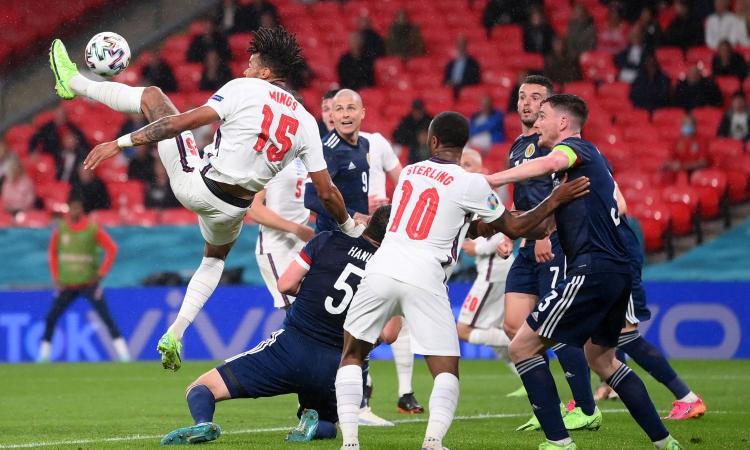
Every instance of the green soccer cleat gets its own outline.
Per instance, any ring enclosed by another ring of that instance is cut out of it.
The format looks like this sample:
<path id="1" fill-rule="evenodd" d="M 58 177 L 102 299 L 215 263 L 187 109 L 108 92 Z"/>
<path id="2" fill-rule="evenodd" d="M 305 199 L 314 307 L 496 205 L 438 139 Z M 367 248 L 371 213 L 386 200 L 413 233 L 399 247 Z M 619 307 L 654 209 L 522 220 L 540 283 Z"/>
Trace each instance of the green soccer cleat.
<path id="1" fill-rule="evenodd" d="M 285 441 L 290 442 L 308 442 L 313 440 L 318 428 L 319 418 L 318 414 L 315 410 L 309 409 L 305 409 L 301 415 L 299 424 L 293 429 L 289 431 Z"/>
<path id="2" fill-rule="evenodd" d="M 662 448 L 665 450 L 683 450 L 683 448 L 679 442 L 670 435 L 667 440 L 666 445 Z"/>
<path id="3" fill-rule="evenodd" d="M 215 440 L 221 435 L 221 429 L 219 425 L 211 422 L 205 422 L 193 426 L 176 429 L 163 437 L 160 442 L 161 445 L 181 445 L 196 444 Z"/>
<path id="4" fill-rule="evenodd" d="M 527 396 L 527 392 L 524 386 L 522 384 L 522 386 L 515 390 L 507 394 L 506 397 L 510 398 L 517 397 L 519 398 Z"/>
<path id="5" fill-rule="evenodd" d="M 557 444 L 547 441 L 546 441 L 539 445 L 538 450 L 576 450 L 578 449 L 574 441 L 566 445 L 561 445 Z"/>
<path id="6" fill-rule="evenodd" d="M 76 64 L 72 62 L 63 43 L 60 39 L 55 39 L 52 43 L 49 52 L 49 60 L 51 68 L 55 78 L 55 89 L 59 97 L 66 100 L 73 99 L 76 95 L 70 88 L 68 84 L 71 78 L 79 73 Z"/>
<path id="7" fill-rule="evenodd" d="M 585 414 L 580 407 L 576 407 L 563 417 L 563 421 L 565 424 L 567 430 L 586 430 L 595 431 L 600 428 L 602 421 L 602 414 L 599 408 L 595 407 L 594 413 L 590 416 Z"/>
<path id="8" fill-rule="evenodd" d="M 159 339 L 157 349 L 162 355 L 162 364 L 165 369 L 171 370 L 176 372 L 181 366 L 181 355 L 182 345 L 181 341 L 176 338 L 172 332 L 168 331 Z"/>
<path id="9" fill-rule="evenodd" d="M 536 416 L 532 414 L 532 417 L 525 423 L 514 430 L 516 431 L 537 431 L 541 430 L 541 425 Z M 564 405 L 560 403 L 560 412 L 564 421 L 568 412 Z"/>

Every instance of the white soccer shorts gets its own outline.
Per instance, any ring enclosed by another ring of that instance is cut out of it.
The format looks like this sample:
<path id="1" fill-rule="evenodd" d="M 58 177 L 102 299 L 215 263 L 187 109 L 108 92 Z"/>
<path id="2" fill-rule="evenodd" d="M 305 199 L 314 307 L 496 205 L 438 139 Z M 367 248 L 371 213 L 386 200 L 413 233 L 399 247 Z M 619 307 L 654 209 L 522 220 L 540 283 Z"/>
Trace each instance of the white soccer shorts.
<path id="1" fill-rule="evenodd" d="M 502 328 L 502 324 L 504 316 L 504 303 L 505 281 L 493 282 L 489 282 L 483 279 L 477 279 L 472 286 L 464 302 L 459 315 L 458 322 L 477 328 L 483 329 L 492 328 Z"/>
<path id="2" fill-rule="evenodd" d="M 293 260 L 297 252 L 292 251 L 290 252 L 281 252 L 260 254 L 256 254 L 257 263 L 264 281 L 273 298 L 274 308 L 282 308 L 290 306 L 296 298 L 280 293 L 277 286 L 277 282 L 279 278 Z"/>
<path id="3" fill-rule="evenodd" d="M 375 343 L 388 320 L 395 315 L 402 315 L 407 324 L 411 338 L 412 351 L 417 354 L 433 356 L 460 356 L 460 348 L 454 318 L 447 293 L 439 295 L 381 274 L 367 274 L 361 282 L 347 313 L 344 329 L 357 339 L 372 343 Z"/>
<path id="4" fill-rule="evenodd" d="M 207 243 L 218 246 L 234 242 L 240 234 L 247 209 L 231 205 L 216 197 L 208 188 L 202 178 L 200 171 L 206 164 L 200 157 L 196 146 L 194 137 L 189 130 L 174 138 L 158 142 L 158 153 L 169 177 L 172 189 L 176 197 L 184 207 L 199 215 L 199 225 L 203 238 Z"/>

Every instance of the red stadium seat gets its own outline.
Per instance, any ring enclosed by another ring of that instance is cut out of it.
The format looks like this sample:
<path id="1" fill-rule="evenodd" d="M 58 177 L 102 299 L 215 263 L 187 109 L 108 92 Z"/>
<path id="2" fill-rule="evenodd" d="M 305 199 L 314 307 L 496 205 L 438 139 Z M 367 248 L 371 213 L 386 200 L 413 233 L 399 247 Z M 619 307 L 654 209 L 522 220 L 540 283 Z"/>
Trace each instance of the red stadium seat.
<path id="1" fill-rule="evenodd" d="M 683 236 L 692 233 L 694 229 L 696 215 L 699 205 L 699 197 L 697 191 L 693 188 L 689 186 L 667 186 L 662 191 L 662 198 L 669 206 L 670 211 L 672 215 L 672 230 L 675 236 Z"/>
<path id="2" fill-rule="evenodd" d="M 249 57 L 247 50 L 252 39 L 252 35 L 249 33 L 236 33 L 229 36 L 228 40 L 233 60 L 237 61 L 241 61 L 246 64 Z"/>
<path id="3" fill-rule="evenodd" d="M 611 54 L 606 52 L 598 51 L 592 51 L 581 54 L 580 59 L 581 68 L 585 79 L 593 81 L 602 81 L 606 83 L 613 82 L 617 75 L 617 70 L 613 63 Z"/>
<path id="4" fill-rule="evenodd" d="M 183 208 L 175 208 L 173 209 L 166 209 L 161 212 L 160 219 L 160 223 L 166 225 L 190 225 L 198 223 L 198 216 L 193 212 Z"/>
<path id="5" fill-rule="evenodd" d="M 90 215 L 91 219 L 96 223 L 102 226 L 108 227 L 119 226 L 123 224 L 123 217 L 119 211 L 109 209 L 111 210 L 97 210 L 93 211 Z"/>
<path id="6" fill-rule="evenodd" d="M 741 83 L 736 77 L 732 76 L 719 76 L 721 77 L 716 77 L 716 81 L 720 90 L 722 93 L 725 103 L 726 104 L 731 96 L 737 91 L 741 90 Z"/>
<path id="7" fill-rule="evenodd" d="M 623 133 L 627 142 L 658 142 L 660 138 L 659 130 L 646 121 L 639 124 L 630 123 L 628 124 L 624 124 Z"/>
<path id="8" fill-rule="evenodd" d="M 56 181 L 52 180 L 44 183 L 39 184 L 35 187 L 37 197 L 43 200 L 45 209 L 51 213 L 64 213 L 68 211 L 67 203 L 69 194 L 71 187 L 68 183 Z"/>
<path id="9" fill-rule="evenodd" d="M 621 127 L 642 127 L 646 126 L 650 128 L 648 125 L 650 116 L 648 110 L 638 109 L 624 111 L 619 114 L 614 115 L 614 118 L 617 125 Z"/>
<path id="10" fill-rule="evenodd" d="M 684 60 L 684 54 L 682 49 L 678 47 L 661 47 L 656 49 L 656 56 L 657 60 L 661 66 L 672 63 L 677 62 L 682 63 Z"/>
<path id="11" fill-rule="evenodd" d="M 598 93 L 598 98 L 618 99 L 624 101 L 629 101 L 630 86 L 628 83 L 620 82 L 612 82 L 610 83 L 605 83 L 599 86 Z"/>
<path id="12" fill-rule="evenodd" d="M 39 228 L 45 228 L 49 226 L 51 221 L 51 218 L 48 212 L 39 210 L 31 210 L 17 213 L 14 217 L 15 223 L 18 227 Z"/>
<path id="13" fill-rule="evenodd" d="M 22 161 L 23 164 L 29 176 L 35 184 L 45 183 L 56 179 L 56 164 L 54 159 L 50 154 L 38 152 Z"/>
<path id="14" fill-rule="evenodd" d="M 632 204 L 629 209 L 633 216 L 637 218 L 641 226 L 644 239 L 645 250 L 648 252 L 656 252 L 664 249 L 666 237 L 665 236 L 671 225 L 671 214 L 667 206 L 661 202 L 657 202 L 652 204 L 638 203 Z"/>
<path id="15" fill-rule="evenodd" d="M 574 94 L 582 98 L 588 102 L 595 100 L 596 94 L 596 89 L 594 83 L 587 81 L 579 81 L 573 82 L 565 83 L 563 90 L 566 93 Z"/>
<path id="16" fill-rule="evenodd" d="M 10 149 L 16 152 L 21 157 L 25 156 L 28 151 L 29 140 L 35 131 L 31 125 L 27 124 L 20 125 L 17 125 L 9 129 L 5 134 L 5 139 Z"/>
<path id="17" fill-rule="evenodd" d="M 731 168 L 736 161 L 744 155 L 744 143 L 735 139 L 727 138 L 715 138 L 710 141 L 708 149 L 710 157 L 714 165 L 725 168 Z"/>
<path id="18" fill-rule="evenodd" d="M 667 108 L 661 108 L 654 110 L 652 117 L 652 123 L 660 129 L 669 128 L 679 130 L 683 119 L 685 116 L 685 112 L 683 109 L 674 107 L 669 107 Z"/>
<path id="19" fill-rule="evenodd" d="M 0 211 L 0 228 L 4 228 L 11 227 L 13 224 L 13 216 L 8 213 L 4 211 Z"/>
<path id="20" fill-rule="evenodd" d="M 189 48 L 192 40 L 192 36 L 184 35 L 177 35 L 169 38 L 165 41 L 158 55 L 171 67 L 176 67 L 186 62 L 187 54 Z"/>
<path id="21" fill-rule="evenodd" d="M 689 48 L 686 54 L 686 60 L 688 64 L 698 64 L 700 69 L 706 74 L 710 74 L 712 64 L 712 60 L 715 52 L 709 48 L 704 46 L 705 47 L 695 47 Z"/>
<path id="22" fill-rule="evenodd" d="M 716 132 L 723 116 L 724 112 L 721 108 L 715 107 L 700 107 L 693 109 L 692 114 L 697 122 L 697 128 L 699 133 L 704 132 L 706 136 L 712 137 L 716 135 Z"/>
<path id="23" fill-rule="evenodd" d="M 124 219 L 125 224 L 129 225 L 145 227 L 150 227 L 159 224 L 160 220 L 158 211 L 151 209 L 145 209 L 143 210 L 136 210 L 128 212 L 125 216 Z"/>
<path id="24" fill-rule="evenodd" d="M 142 182 L 138 181 L 124 181 L 126 182 L 112 183 L 107 183 L 106 186 L 112 200 L 112 209 L 118 209 L 130 210 L 139 209 L 143 209 L 144 203 L 144 187 Z"/>
<path id="25" fill-rule="evenodd" d="M 506 49 L 513 52 L 523 48 L 523 32 L 521 26 L 517 25 L 503 25 L 499 26 L 493 27 L 492 32 L 491 39 L 497 46 L 497 52 L 502 54 L 507 53 Z"/>
<path id="26" fill-rule="evenodd" d="M 726 196 L 727 190 L 727 178 L 724 172 L 719 169 L 702 169 L 694 171 L 690 178 L 690 183 L 698 192 L 701 208 L 700 210 L 702 219 L 712 219 L 718 217 L 721 213 L 721 200 Z"/>
<path id="27" fill-rule="evenodd" d="M 185 92 L 193 92 L 198 90 L 200 81 L 202 74 L 202 65 L 199 63 L 186 63 L 173 68 L 175 77 L 177 81 L 179 90 Z"/>

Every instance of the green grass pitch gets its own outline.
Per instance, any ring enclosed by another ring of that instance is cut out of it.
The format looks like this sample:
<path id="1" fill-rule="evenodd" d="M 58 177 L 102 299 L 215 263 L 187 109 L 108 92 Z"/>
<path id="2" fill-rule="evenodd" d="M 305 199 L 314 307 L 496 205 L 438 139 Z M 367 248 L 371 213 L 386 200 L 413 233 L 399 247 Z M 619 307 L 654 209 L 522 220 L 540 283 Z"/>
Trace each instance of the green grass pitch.
<path id="1" fill-rule="evenodd" d="M 192 424 L 184 399 L 184 388 L 198 375 L 214 365 L 209 362 L 187 361 L 178 373 L 164 372 L 159 363 L 99 364 L 0 365 L 0 448 L 64 448 L 79 449 L 122 448 L 158 448 L 160 436 L 177 427 Z M 512 431 L 530 415 L 527 399 L 507 399 L 504 394 L 519 386 L 519 380 L 498 361 L 463 361 L 461 371 L 461 396 L 456 418 L 443 444 L 453 449 L 535 449 L 543 439 L 542 433 Z M 709 408 L 707 415 L 697 420 L 667 423 L 670 430 L 688 449 L 750 449 L 750 413 L 747 386 L 750 379 L 750 361 L 677 361 L 675 367 L 692 387 L 703 396 Z M 215 419 L 225 431 L 218 441 L 202 445 L 208 449 L 238 448 L 249 449 L 318 448 L 337 449 L 342 441 L 320 441 L 309 444 L 285 444 L 286 429 L 295 426 L 296 397 L 285 396 L 271 399 L 237 400 L 218 404 Z M 363 449 L 419 449 L 427 415 L 404 416 L 396 412 L 396 380 L 392 362 L 375 362 L 371 368 L 376 387 L 372 403 L 374 411 L 398 424 L 392 428 L 360 428 L 360 439 Z M 576 432 L 572 435 L 581 449 L 650 449 L 651 445 L 618 400 L 600 403 L 604 416 L 603 427 L 597 432 Z M 415 363 L 414 385 L 418 399 L 427 407 L 431 382 L 423 361 Z M 672 399 L 666 389 L 639 370 L 662 416 L 666 414 Z M 562 397 L 567 400 L 571 395 L 556 363 L 553 368 Z"/>

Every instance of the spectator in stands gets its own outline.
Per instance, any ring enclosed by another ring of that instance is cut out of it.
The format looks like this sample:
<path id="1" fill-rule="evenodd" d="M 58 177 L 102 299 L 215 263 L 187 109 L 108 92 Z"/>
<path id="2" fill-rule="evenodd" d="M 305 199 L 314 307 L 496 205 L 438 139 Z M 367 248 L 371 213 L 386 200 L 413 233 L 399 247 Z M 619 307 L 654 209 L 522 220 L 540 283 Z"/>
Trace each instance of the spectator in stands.
<path id="1" fill-rule="evenodd" d="M 577 59 L 581 53 L 592 50 L 596 47 L 597 30 L 593 18 L 585 7 L 578 2 L 573 8 L 568 25 L 567 34 L 565 38 L 565 42 L 568 55 Z"/>
<path id="2" fill-rule="evenodd" d="M 725 137 L 739 140 L 746 141 L 750 138 L 750 113 L 748 110 L 747 101 L 745 95 L 741 90 L 733 94 L 730 106 L 721 121 L 716 134 L 720 137 Z"/>
<path id="3" fill-rule="evenodd" d="M 112 206 L 110 195 L 103 182 L 97 177 L 93 171 L 84 168 L 81 164 L 77 169 L 78 171 L 77 180 L 72 184 L 71 191 L 73 195 L 81 200 L 85 212 L 88 212 L 99 209 L 108 209 Z"/>
<path id="4" fill-rule="evenodd" d="M 696 122 L 693 116 L 687 113 L 681 123 L 681 135 L 674 145 L 670 160 L 666 164 L 666 168 L 671 171 L 692 171 L 701 168 L 706 167 L 708 163 L 708 157 L 706 149 L 705 142 L 696 135 Z"/>
<path id="5" fill-rule="evenodd" d="M 411 164 L 426 160 L 431 157 L 430 150 L 428 144 L 428 130 L 424 128 L 417 131 L 416 136 L 416 145 L 409 149 L 408 164 Z"/>
<path id="6" fill-rule="evenodd" d="M 748 65 L 742 56 L 733 50 L 729 41 L 723 40 L 719 45 L 717 51 L 712 60 L 712 70 L 713 76 L 736 76 L 741 82 L 748 75 Z"/>
<path id="7" fill-rule="evenodd" d="M 678 82 L 674 92 L 673 101 L 675 105 L 690 110 L 695 107 L 710 106 L 721 106 L 723 102 L 722 94 L 714 80 L 703 76 L 700 71 L 697 65 L 693 65 L 687 70 L 686 78 Z"/>
<path id="8" fill-rule="evenodd" d="M 17 158 L 14 152 L 10 149 L 4 136 L 0 140 L 0 187 L 8 174 L 13 164 L 13 159 Z"/>
<path id="9" fill-rule="evenodd" d="M 210 21 L 205 24 L 203 32 L 193 38 L 187 52 L 187 61 L 192 62 L 203 62 L 210 51 L 217 52 L 222 62 L 226 63 L 231 60 L 231 54 L 228 41 L 225 35 L 217 28 L 215 23 Z"/>
<path id="10" fill-rule="evenodd" d="M 743 20 L 729 10 L 730 0 L 715 0 L 714 3 L 715 12 L 709 16 L 706 22 L 705 41 L 706 45 L 713 49 L 717 49 L 719 44 L 723 40 L 727 40 L 733 45 L 747 45 L 743 38 L 747 36 Z"/>
<path id="11" fill-rule="evenodd" d="M 237 16 L 239 8 L 237 4 L 237 0 L 223 0 L 221 4 L 218 6 L 216 14 L 216 25 L 219 30 L 228 35 L 237 32 L 237 26 L 241 24 L 237 24 Z"/>
<path id="12" fill-rule="evenodd" d="M 614 55 L 625 49 L 627 42 L 626 34 L 627 30 L 627 24 L 622 19 L 618 8 L 615 3 L 611 3 L 608 10 L 607 19 L 603 27 L 599 32 L 597 39 L 598 50 L 606 52 Z"/>
<path id="13" fill-rule="evenodd" d="M 645 37 L 642 28 L 638 25 L 631 27 L 630 34 L 630 43 L 627 48 L 615 55 L 614 62 L 620 71 L 619 76 L 619 80 L 624 82 L 631 83 L 635 80 L 641 68 L 646 57 L 654 52 L 654 49 L 645 43 Z"/>
<path id="14" fill-rule="evenodd" d="M 236 10 L 234 25 L 232 32 L 253 32 L 258 30 L 261 26 L 263 14 L 267 13 L 272 15 L 274 19 L 274 23 L 279 23 L 279 16 L 277 8 L 270 2 L 266 0 L 253 0 L 252 3 L 242 6 Z M 223 19 L 224 16 L 219 17 Z"/>
<path id="15" fill-rule="evenodd" d="M 372 28 L 372 24 L 370 18 L 367 14 L 361 14 L 358 20 L 359 33 L 362 35 L 365 56 L 374 60 L 385 55 L 385 42 L 378 32 Z"/>
<path id="16" fill-rule="evenodd" d="M 631 85 L 629 98 L 635 107 L 649 110 L 651 110 L 669 105 L 669 98 L 670 80 L 662 71 L 654 55 L 647 55 L 643 62 L 643 65 L 638 75 Z"/>
<path id="17" fill-rule="evenodd" d="M 137 113 L 139 114 L 129 114 L 126 120 L 121 127 L 116 136 L 122 136 L 133 132 L 148 125 L 148 121 L 143 114 Z M 131 158 L 135 153 L 136 147 L 127 147 L 123 149 L 123 153 L 126 157 Z"/>
<path id="18" fill-rule="evenodd" d="M 479 63 L 471 56 L 467 53 L 467 41 L 464 35 L 458 35 L 456 42 L 456 56 L 446 65 L 444 73 L 444 84 L 450 86 L 454 89 L 454 93 L 457 97 L 462 86 L 479 84 L 481 79 Z"/>
<path id="19" fill-rule="evenodd" d="M 279 25 L 277 18 L 273 13 L 267 11 L 261 14 L 260 23 L 260 28 L 272 28 Z"/>
<path id="20" fill-rule="evenodd" d="M 153 155 L 154 146 L 148 145 L 143 145 L 135 148 L 135 153 L 128 165 L 127 175 L 129 180 L 140 180 L 145 182 L 149 182 L 154 179 L 154 173 L 153 169 L 155 159 Z"/>
<path id="21" fill-rule="evenodd" d="M 156 174 L 149 184 L 145 194 L 145 206 L 148 208 L 162 209 L 177 208 L 182 206 L 176 198 L 171 188 L 168 175 L 162 164 L 157 160 L 153 165 L 152 173 Z"/>
<path id="22" fill-rule="evenodd" d="M 524 24 L 528 19 L 530 6 L 533 4 L 539 4 L 539 1 L 528 1 L 520 2 L 516 0 L 489 0 L 485 6 L 483 11 L 482 22 L 487 32 L 487 36 L 491 37 L 492 29 L 495 25 L 518 24 Z"/>
<path id="23" fill-rule="evenodd" d="M 394 142 L 412 149 L 418 147 L 418 142 L 417 135 L 420 130 L 427 130 L 432 118 L 426 110 L 422 99 L 415 99 L 412 103 L 411 111 L 401 120 L 393 134 L 393 138 Z"/>
<path id="24" fill-rule="evenodd" d="M 493 106 L 491 97 L 485 93 L 480 100 L 480 110 L 471 116 L 469 129 L 470 137 L 469 144 L 486 153 L 492 146 L 505 141 L 504 130 L 504 115 Z"/>
<path id="25" fill-rule="evenodd" d="M 333 108 L 333 98 L 339 90 L 334 89 L 326 92 L 323 96 L 321 102 L 321 117 L 318 121 L 319 135 L 320 133 L 321 138 L 330 132 L 334 127 L 332 116 Z"/>
<path id="26" fill-rule="evenodd" d="M 29 143 L 29 150 L 32 152 L 40 150 L 55 157 L 57 163 L 60 163 L 60 152 L 62 148 L 63 137 L 69 134 L 73 134 L 77 136 L 79 141 L 88 149 L 88 144 L 82 131 L 75 125 L 69 121 L 64 109 L 60 106 L 54 110 L 53 119 L 41 125 L 37 131 L 31 137 Z"/>
<path id="27" fill-rule="evenodd" d="M 395 56 L 407 59 L 415 56 L 419 56 L 425 54 L 425 48 L 419 27 L 410 22 L 406 11 L 404 9 L 397 11 L 394 21 L 389 28 L 386 44 L 386 51 L 389 56 Z"/>
<path id="28" fill-rule="evenodd" d="M 58 180 L 63 182 L 72 183 L 76 181 L 78 176 L 78 168 L 83 161 L 88 150 L 86 147 L 82 146 L 76 135 L 72 134 L 67 134 L 63 139 L 63 146 L 60 153 L 60 157 L 56 167 L 56 176 Z"/>
<path id="29" fill-rule="evenodd" d="M 552 50 L 544 58 L 544 75 L 556 83 L 563 83 L 580 80 L 582 79 L 580 65 L 577 58 L 568 54 L 564 41 L 561 38 L 555 37 L 552 44 Z"/>
<path id="30" fill-rule="evenodd" d="M 541 7 L 533 7 L 530 12 L 529 21 L 523 26 L 523 43 L 524 51 L 534 53 L 547 54 L 551 49 L 552 41 L 555 36 L 554 31 L 548 23 L 543 10 Z"/>
<path id="31" fill-rule="evenodd" d="M 144 84 L 156 86 L 165 92 L 173 92 L 177 91 L 177 83 L 172 69 L 166 61 L 155 55 L 146 56 L 146 64 L 141 71 L 141 75 L 144 80 Z"/>
<path id="32" fill-rule="evenodd" d="M 232 74 L 228 65 L 221 62 L 219 54 L 215 50 L 210 50 L 206 55 L 203 65 L 203 71 L 199 85 L 199 89 L 203 91 L 216 91 L 233 78 Z"/>
<path id="33" fill-rule="evenodd" d="M 5 180 L 2 185 L 0 196 L 3 210 L 10 213 L 14 213 L 27 210 L 33 207 L 36 197 L 33 182 L 26 173 L 20 161 L 16 158 L 12 158 L 9 164 L 8 173 Z"/>
<path id="34" fill-rule="evenodd" d="M 350 46 L 349 52 L 342 55 L 338 63 L 337 70 L 341 87 L 356 90 L 360 89 L 364 87 L 369 87 L 375 85 L 374 66 L 374 60 L 366 56 L 364 52 L 362 35 L 358 32 L 354 32 L 350 36 L 349 42 Z"/>
<path id="35" fill-rule="evenodd" d="M 662 38 L 662 31 L 656 17 L 652 6 L 647 6 L 642 8 L 641 12 L 635 25 L 640 28 L 643 34 L 644 45 L 654 50 L 660 43 Z"/>
<path id="36" fill-rule="evenodd" d="M 704 30 L 701 21 L 696 18 L 691 12 L 688 4 L 686 0 L 675 0 L 674 6 L 675 12 L 675 16 L 666 29 L 663 37 L 662 44 L 672 46 L 677 46 L 686 49 L 690 47 L 701 45 L 704 40 Z"/>

